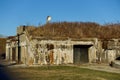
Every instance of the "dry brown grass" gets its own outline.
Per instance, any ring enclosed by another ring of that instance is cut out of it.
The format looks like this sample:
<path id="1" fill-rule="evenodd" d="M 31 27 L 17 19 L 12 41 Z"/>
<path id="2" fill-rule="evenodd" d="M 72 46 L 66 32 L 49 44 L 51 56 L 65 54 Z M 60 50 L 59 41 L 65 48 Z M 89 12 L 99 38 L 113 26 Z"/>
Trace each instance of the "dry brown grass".
<path id="1" fill-rule="evenodd" d="M 90 38 L 88 37 L 92 38 L 97 37 L 95 38 L 105 39 L 118 38 L 120 37 L 119 33 L 120 35 L 120 25 L 119 23 L 115 24 L 110 24 L 102 25 L 92 22 L 57 22 L 57 23 L 55 22 L 53 23 L 51 23 L 40 26 L 33 29 L 33 26 L 31 30 L 31 26 L 29 31 L 30 33 L 30 34 L 36 37 L 36 36 L 39 37 L 45 37 L 47 38 L 56 37 L 59 38 L 57 37 L 65 38 L 63 37 L 69 38 L 67 37 L 74 38 Z"/>

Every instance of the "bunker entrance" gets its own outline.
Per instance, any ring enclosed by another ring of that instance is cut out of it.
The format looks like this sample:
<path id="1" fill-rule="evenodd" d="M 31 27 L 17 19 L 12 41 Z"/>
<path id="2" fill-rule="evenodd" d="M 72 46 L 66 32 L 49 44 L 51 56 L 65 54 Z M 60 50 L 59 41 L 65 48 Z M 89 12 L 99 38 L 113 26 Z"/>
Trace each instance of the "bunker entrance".
<path id="1" fill-rule="evenodd" d="M 16 59 L 16 48 L 14 48 L 16 47 L 12 48 L 12 61 L 15 61 Z"/>
<path id="2" fill-rule="evenodd" d="M 73 46 L 74 50 L 73 48 L 74 52 L 74 64 L 78 64 L 87 63 L 89 62 L 88 57 L 88 49 L 91 48 L 89 47 L 93 45 L 75 45 Z"/>

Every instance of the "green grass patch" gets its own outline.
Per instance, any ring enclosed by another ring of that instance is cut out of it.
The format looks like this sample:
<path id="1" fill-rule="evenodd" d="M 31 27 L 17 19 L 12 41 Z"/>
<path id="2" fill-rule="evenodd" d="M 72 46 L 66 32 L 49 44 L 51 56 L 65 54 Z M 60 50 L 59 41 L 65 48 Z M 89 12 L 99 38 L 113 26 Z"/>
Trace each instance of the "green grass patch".
<path id="1" fill-rule="evenodd" d="M 11 71 L 9 71 L 17 77 L 14 77 L 18 79 L 16 80 L 120 80 L 120 74 L 115 73 L 111 73 L 102 71 L 91 70 L 83 68 L 76 67 L 72 66 L 42 66 L 40 67 L 36 67 L 20 68 L 10 68 Z"/>

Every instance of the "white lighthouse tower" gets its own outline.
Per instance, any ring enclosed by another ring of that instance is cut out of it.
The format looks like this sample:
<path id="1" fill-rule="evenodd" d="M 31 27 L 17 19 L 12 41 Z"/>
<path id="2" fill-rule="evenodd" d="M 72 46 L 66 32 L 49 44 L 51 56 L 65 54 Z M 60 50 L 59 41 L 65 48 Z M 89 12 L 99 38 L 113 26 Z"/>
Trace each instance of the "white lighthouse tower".
<path id="1" fill-rule="evenodd" d="M 46 23 L 50 23 L 51 20 L 51 16 L 47 16 Z"/>

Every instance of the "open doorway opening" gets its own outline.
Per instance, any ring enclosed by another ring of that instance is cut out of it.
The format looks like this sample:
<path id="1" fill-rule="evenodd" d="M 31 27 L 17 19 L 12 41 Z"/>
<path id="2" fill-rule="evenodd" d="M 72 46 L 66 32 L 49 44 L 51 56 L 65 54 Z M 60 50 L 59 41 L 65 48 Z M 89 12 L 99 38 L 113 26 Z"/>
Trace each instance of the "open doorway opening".
<path id="1" fill-rule="evenodd" d="M 75 45 L 73 46 L 74 54 L 74 64 L 78 64 L 87 63 L 89 62 L 88 54 L 89 56 L 88 52 L 89 48 L 93 45 Z"/>
<path id="2" fill-rule="evenodd" d="M 16 59 L 16 48 L 14 46 L 12 49 L 12 61 L 15 61 Z"/>

